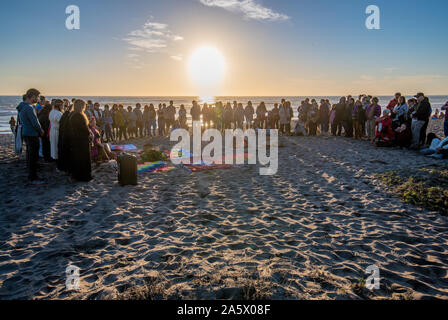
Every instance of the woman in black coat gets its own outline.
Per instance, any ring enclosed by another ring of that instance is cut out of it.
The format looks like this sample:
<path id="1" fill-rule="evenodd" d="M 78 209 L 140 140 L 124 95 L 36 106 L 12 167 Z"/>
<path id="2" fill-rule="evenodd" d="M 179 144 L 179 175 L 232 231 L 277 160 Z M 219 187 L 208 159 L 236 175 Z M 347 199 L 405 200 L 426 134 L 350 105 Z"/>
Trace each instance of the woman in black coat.
<path id="1" fill-rule="evenodd" d="M 70 166 L 70 145 L 69 122 L 72 111 L 72 107 L 69 103 L 65 103 L 65 110 L 60 120 L 59 134 L 58 145 L 58 154 L 57 167 L 59 171 L 69 172 Z"/>
<path id="2" fill-rule="evenodd" d="M 51 153 L 51 146 L 49 136 L 50 124 L 49 115 L 52 110 L 52 106 L 49 101 L 47 103 L 43 109 L 39 112 L 38 119 L 43 131 L 44 131 L 44 137 L 43 135 L 41 139 L 42 145 L 42 152 L 44 159 L 45 162 L 52 162 Z"/>
<path id="3" fill-rule="evenodd" d="M 89 122 L 84 112 L 86 104 L 83 100 L 76 100 L 74 104 L 74 111 L 69 120 L 70 140 L 70 162 L 71 160 L 70 171 L 73 178 L 78 181 L 87 182 L 93 179 L 91 173 L 91 132 L 88 126 Z"/>

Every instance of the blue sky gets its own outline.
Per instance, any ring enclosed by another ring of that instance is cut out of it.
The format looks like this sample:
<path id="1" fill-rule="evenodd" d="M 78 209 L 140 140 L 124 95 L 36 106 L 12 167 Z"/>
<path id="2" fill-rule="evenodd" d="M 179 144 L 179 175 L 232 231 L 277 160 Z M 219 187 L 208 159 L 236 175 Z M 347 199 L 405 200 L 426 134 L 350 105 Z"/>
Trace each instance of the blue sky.
<path id="1" fill-rule="evenodd" d="M 411 93 L 422 90 L 430 94 L 448 94 L 447 30 L 448 1 L 442 0 L 303 0 L 299 1 L 273 0 L 209 0 L 70 0 L 19 0 L 0 2 L 0 94 L 20 94 L 29 87 L 37 87 L 47 94 L 88 95 L 197 95 L 197 89 L 189 77 L 187 69 L 188 58 L 196 48 L 205 45 L 218 48 L 227 61 L 228 69 L 217 95 L 334 95 L 364 92 L 375 94 L 392 94 L 396 91 Z M 65 27 L 65 7 L 73 4 L 79 6 L 81 14 L 81 30 L 68 31 Z M 367 5 L 377 5 L 381 11 L 381 30 L 368 30 L 365 26 Z"/>

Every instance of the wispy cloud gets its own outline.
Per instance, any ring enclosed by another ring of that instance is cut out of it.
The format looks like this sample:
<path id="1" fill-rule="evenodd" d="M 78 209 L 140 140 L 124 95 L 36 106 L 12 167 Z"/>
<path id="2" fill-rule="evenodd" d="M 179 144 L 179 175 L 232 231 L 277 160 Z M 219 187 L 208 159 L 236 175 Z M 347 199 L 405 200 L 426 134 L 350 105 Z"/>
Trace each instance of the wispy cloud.
<path id="1" fill-rule="evenodd" d="M 233 12 L 239 12 L 244 14 L 245 18 L 249 19 L 260 20 L 277 21 L 281 21 L 288 20 L 290 17 L 284 14 L 276 12 L 269 8 L 265 7 L 259 3 L 255 0 L 198 0 L 203 4 L 210 7 L 218 7 Z"/>
<path id="2" fill-rule="evenodd" d="M 167 24 L 149 21 L 143 25 L 141 29 L 135 30 L 129 33 L 127 37 L 122 40 L 126 41 L 129 45 L 129 49 L 136 51 L 145 51 L 151 53 L 158 52 L 162 51 L 168 47 L 171 42 L 179 41 L 184 40 L 182 36 L 174 34 L 169 28 Z"/>
<path id="3" fill-rule="evenodd" d="M 145 65 L 141 60 L 143 53 L 152 53 L 167 52 L 170 45 L 183 40 L 183 37 L 172 32 L 167 24 L 151 21 L 152 19 L 148 21 L 140 28 L 131 32 L 124 38 L 122 40 L 128 43 L 128 49 L 131 53 L 126 54 L 127 62 L 126 62 L 131 68 L 138 69 L 142 69 Z M 171 56 L 172 59 L 180 61 L 183 57 L 180 55 Z"/>

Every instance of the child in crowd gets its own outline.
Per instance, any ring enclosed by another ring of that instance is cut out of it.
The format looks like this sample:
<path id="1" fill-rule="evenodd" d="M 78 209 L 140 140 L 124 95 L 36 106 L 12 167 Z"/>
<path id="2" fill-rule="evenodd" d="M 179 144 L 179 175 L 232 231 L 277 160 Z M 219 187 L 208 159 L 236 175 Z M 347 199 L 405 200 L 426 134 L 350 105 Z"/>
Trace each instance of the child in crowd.
<path id="1" fill-rule="evenodd" d="M 15 131 L 16 121 L 14 117 L 11 117 L 10 121 L 9 122 L 10 127 L 13 134 L 14 134 Z"/>

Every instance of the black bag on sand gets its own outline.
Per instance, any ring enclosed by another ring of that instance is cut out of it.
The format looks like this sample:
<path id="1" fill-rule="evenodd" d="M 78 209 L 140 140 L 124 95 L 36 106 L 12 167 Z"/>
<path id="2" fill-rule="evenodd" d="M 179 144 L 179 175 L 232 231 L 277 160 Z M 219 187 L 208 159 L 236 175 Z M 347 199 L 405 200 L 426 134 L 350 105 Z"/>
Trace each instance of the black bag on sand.
<path id="1" fill-rule="evenodd" d="M 127 154 L 122 154 L 118 156 L 118 179 L 121 186 L 134 185 L 138 185 L 137 174 L 137 159 L 135 156 Z"/>

